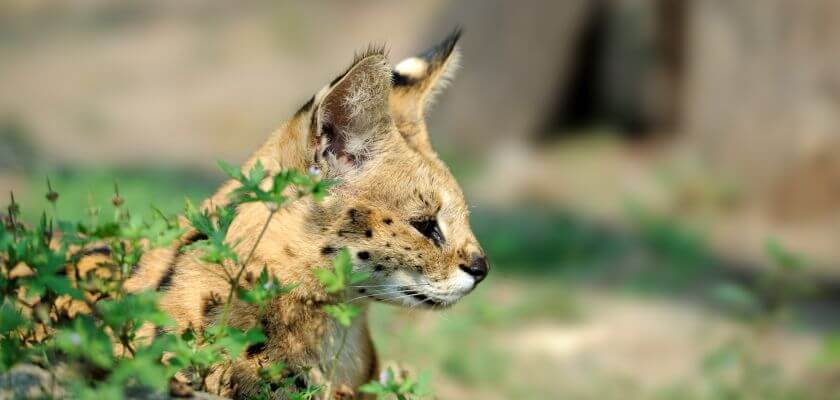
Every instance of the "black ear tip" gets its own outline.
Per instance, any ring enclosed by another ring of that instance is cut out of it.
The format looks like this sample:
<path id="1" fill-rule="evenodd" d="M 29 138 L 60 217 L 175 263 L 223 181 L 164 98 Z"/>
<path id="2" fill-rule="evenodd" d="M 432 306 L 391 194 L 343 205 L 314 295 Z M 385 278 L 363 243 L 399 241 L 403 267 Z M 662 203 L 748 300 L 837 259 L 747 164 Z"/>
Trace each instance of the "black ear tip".
<path id="1" fill-rule="evenodd" d="M 453 44 L 453 48 L 458 41 L 462 35 L 464 30 L 463 26 L 459 25 L 457 25 L 453 30 L 449 37 Z"/>
<path id="2" fill-rule="evenodd" d="M 450 34 L 442 41 L 422 54 L 421 57 L 431 62 L 440 61 L 445 60 L 452 53 L 463 33 L 463 28 L 460 26 L 456 26 Z"/>
<path id="3" fill-rule="evenodd" d="M 444 51 L 444 57 L 448 57 L 452 52 L 459 41 L 463 33 L 463 29 L 462 26 L 458 25 L 453 30 L 441 44 L 439 47 Z"/>

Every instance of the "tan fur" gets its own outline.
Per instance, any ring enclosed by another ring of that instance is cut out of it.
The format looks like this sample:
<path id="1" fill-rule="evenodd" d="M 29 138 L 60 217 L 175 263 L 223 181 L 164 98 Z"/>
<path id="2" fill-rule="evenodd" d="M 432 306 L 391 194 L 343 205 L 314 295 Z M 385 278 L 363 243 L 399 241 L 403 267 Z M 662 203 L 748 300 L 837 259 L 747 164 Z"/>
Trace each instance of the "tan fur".
<path id="1" fill-rule="evenodd" d="M 412 84 L 393 88 L 390 64 L 382 51 L 370 50 L 359 57 L 342 77 L 316 94 L 312 106 L 303 109 L 279 128 L 242 167 L 247 171 L 259 160 L 271 174 L 287 168 L 302 170 L 317 166 L 325 176 L 341 180 L 321 204 L 308 199 L 292 203 L 274 215 L 247 268 L 247 276 L 258 276 L 264 265 L 283 282 L 298 285 L 291 293 L 272 300 L 263 319 L 252 305 L 236 301 L 232 307 L 231 324 L 243 328 L 261 325 L 268 338 L 264 348 L 252 357 L 244 357 L 229 369 L 215 371 L 210 382 L 224 394 L 236 397 L 251 393 L 257 388 L 257 367 L 279 360 L 294 368 L 314 367 L 314 375 L 324 376 L 343 330 L 322 311 L 321 307 L 338 299 L 325 293 L 312 270 L 330 265 L 335 250 L 345 247 L 351 251 L 355 270 L 369 273 L 372 279 L 345 293 L 345 297 L 366 308 L 371 299 L 365 296 L 380 292 L 379 300 L 412 307 L 432 303 L 436 308 L 451 305 L 474 287 L 460 268 L 478 254 L 483 254 L 470 229 L 467 208 L 460 187 L 432 149 L 422 114 L 428 99 L 451 69 L 455 37 L 438 51 L 420 75 L 412 76 Z M 201 328 L 214 323 L 218 315 L 214 307 L 229 288 L 220 266 L 200 263 L 197 254 L 170 249 L 145 256 L 138 271 L 126 284 L 132 290 L 155 288 L 163 276 L 171 272 L 171 284 L 162 288 L 161 307 L 177 321 L 178 329 Z M 377 375 L 377 361 L 368 330 L 365 312 L 350 329 L 344 355 L 340 358 L 334 384 L 354 388 Z M 270 212 L 263 203 L 241 204 L 227 236 L 243 259 L 254 243 Z M 446 242 L 438 245 L 417 231 L 411 222 L 425 218 L 436 218 Z M 397 296 L 384 292 L 385 285 L 410 287 L 434 300 L 425 303 L 412 296 Z M 224 184 L 203 206 L 222 205 L 237 184 L 231 181 Z"/>

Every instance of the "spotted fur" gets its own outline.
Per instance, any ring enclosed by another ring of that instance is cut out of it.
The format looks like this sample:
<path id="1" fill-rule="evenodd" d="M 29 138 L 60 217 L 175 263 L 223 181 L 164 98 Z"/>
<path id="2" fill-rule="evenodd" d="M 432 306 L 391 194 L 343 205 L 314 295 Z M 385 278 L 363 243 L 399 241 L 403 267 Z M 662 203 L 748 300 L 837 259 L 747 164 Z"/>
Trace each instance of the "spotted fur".
<path id="1" fill-rule="evenodd" d="M 265 265 L 280 281 L 297 285 L 291 293 L 272 300 L 262 319 L 254 305 L 238 302 L 231 305 L 231 324 L 243 328 L 261 325 L 268 338 L 265 344 L 253 347 L 230 369 L 215 371 L 209 382 L 224 394 L 241 397 L 256 391 L 258 362 L 281 361 L 294 368 L 314 367 L 315 376 L 322 376 L 344 330 L 327 317 L 320 307 L 338 299 L 325 293 L 312 271 L 328 265 L 340 247 L 350 249 L 355 270 L 366 272 L 372 277 L 344 295 L 365 308 L 370 302 L 381 301 L 412 307 L 446 308 L 471 291 L 478 282 L 461 267 L 484 255 L 469 226 L 467 205 L 459 185 L 431 147 L 424 118 L 429 100 L 451 75 L 456 63 L 458 31 L 437 46 L 393 70 L 382 48 L 371 48 L 359 55 L 347 70 L 317 93 L 242 166 L 247 171 L 259 160 L 270 174 L 289 168 L 305 170 L 315 166 L 327 177 L 340 181 L 322 203 L 302 199 L 274 215 L 246 270 L 255 277 Z M 127 283 L 130 290 L 159 287 L 162 292 L 161 307 L 175 319 L 179 328 L 204 327 L 215 322 L 219 293 L 227 293 L 228 287 L 219 266 L 201 264 L 195 254 L 174 248 L 152 254 Z M 354 388 L 376 375 L 378 366 L 364 311 L 349 329 L 347 342 L 335 375 L 335 384 Z M 241 255 L 251 248 L 269 213 L 265 206 L 254 202 L 240 205 L 227 237 Z M 229 180 L 203 206 L 227 204 L 227 196 L 239 184 Z M 441 237 L 434 240 L 417 228 L 418 221 L 434 221 Z M 202 238 L 188 235 L 194 241 Z"/>

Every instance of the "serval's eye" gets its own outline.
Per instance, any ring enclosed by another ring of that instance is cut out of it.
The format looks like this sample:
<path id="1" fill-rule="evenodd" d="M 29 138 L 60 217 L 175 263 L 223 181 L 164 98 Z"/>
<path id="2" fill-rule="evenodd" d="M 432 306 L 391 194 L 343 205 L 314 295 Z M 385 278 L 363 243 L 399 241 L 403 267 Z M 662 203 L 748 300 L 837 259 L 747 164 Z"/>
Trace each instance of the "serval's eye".
<path id="1" fill-rule="evenodd" d="M 445 243 L 445 239 L 435 218 L 426 218 L 428 219 L 417 220 L 410 223 L 415 229 L 426 237 L 433 241 L 434 244 L 439 247 Z"/>

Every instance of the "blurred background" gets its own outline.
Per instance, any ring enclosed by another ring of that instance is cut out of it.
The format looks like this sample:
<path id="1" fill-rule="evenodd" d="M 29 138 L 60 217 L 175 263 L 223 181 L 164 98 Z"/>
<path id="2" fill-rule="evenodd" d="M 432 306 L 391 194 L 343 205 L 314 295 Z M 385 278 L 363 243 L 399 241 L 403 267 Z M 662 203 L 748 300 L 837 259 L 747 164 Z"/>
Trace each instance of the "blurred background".
<path id="1" fill-rule="evenodd" d="M 840 3 L 830 0 L 584 0 L 508 2 L 497 0 L 398 2 L 291 2 L 167 0 L 4 0 L 0 5 L 0 190 L 5 198 L 12 190 L 31 219 L 45 209 L 46 176 L 61 196 L 57 212 L 61 218 L 84 218 L 89 207 L 100 207 L 108 216 L 114 180 L 134 213 L 150 212 L 149 203 L 174 214 L 188 197 L 198 201 L 223 180 L 215 161 L 242 162 L 286 118 L 349 63 L 354 52 L 372 43 L 387 43 L 394 62 L 436 43 L 457 25 L 464 26 L 462 71 L 429 116 L 433 143 L 464 186 L 473 209 L 472 224 L 491 260 L 494 273 L 477 291 L 447 313 L 410 312 L 384 306 L 374 307 L 374 334 L 381 356 L 433 374 L 433 389 L 442 399 L 836 399 L 840 386 L 840 62 Z"/>

